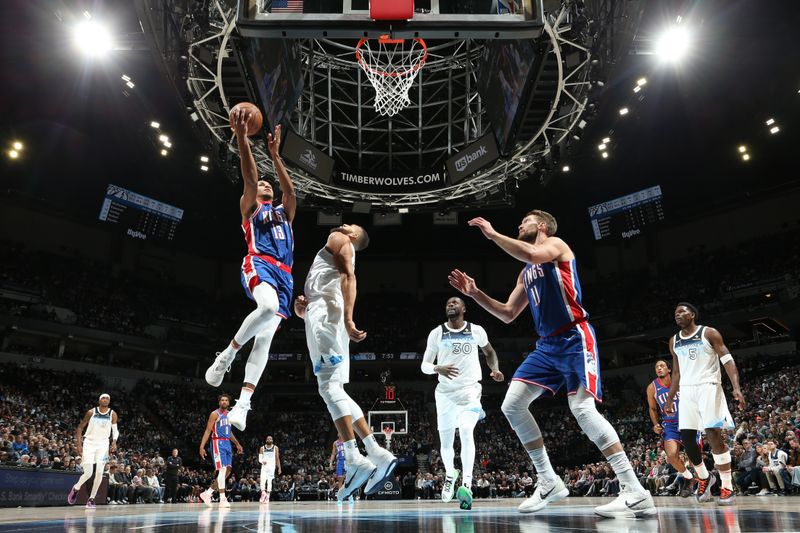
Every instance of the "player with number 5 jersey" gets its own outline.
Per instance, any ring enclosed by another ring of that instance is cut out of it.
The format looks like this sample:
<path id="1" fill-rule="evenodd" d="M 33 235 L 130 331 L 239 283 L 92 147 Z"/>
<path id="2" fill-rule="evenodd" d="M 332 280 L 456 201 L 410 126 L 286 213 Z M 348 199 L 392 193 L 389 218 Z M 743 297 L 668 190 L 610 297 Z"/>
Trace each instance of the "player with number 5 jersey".
<path id="1" fill-rule="evenodd" d="M 294 186 L 279 154 L 281 138 L 281 125 L 277 126 L 274 134 L 268 134 L 268 149 L 282 190 L 282 204 L 275 206 L 273 188 L 267 180 L 259 180 L 257 167 L 247 137 L 249 117 L 245 110 L 235 109 L 231 116 L 231 122 L 238 144 L 244 187 L 240 202 L 241 220 L 247 246 L 247 254 L 242 263 L 241 282 L 248 297 L 256 302 L 256 308 L 244 320 L 228 346 L 216 355 L 216 359 L 207 370 L 205 376 L 207 382 L 214 387 L 220 386 L 239 349 L 255 336 L 255 340 L 247 360 L 243 386 L 229 417 L 230 423 L 244 432 L 251 398 L 267 364 L 271 342 L 282 320 L 289 317 L 293 288 L 292 270 L 294 245 L 292 227 L 297 204 Z"/>
<path id="2" fill-rule="evenodd" d="M 620 481 L 620 495 L 613 502 L 595 508 L 595 514 L 607 517 L 639 518 L 656 514 L 652 496 L 641 485 L 625 453 L 615 430 L 596 408 L 595 401 L 601 401 L 602 395 L 599 360 L 594 330 L 588 322 L 589 313 L 583 308 L 581 287 L 578 279 L 575 255 L 564 241 L 556 237 L 557 223 L 552 215 L 539 209 L 526 214 L 519 226 L 517 239 L 498 233 L 487 220 L 480 218 L 470 220 L 469 225 L 475 227 L 507 253 L 525 264 L 509 299 L 504 303 L 490 297 L 478 289 L 474 279 L 459 270 L 452 271 L 449 278 L 451 285 L 477 302 L 500 320 L 510 324 L 527 306 L 531 311 L 539 338 L 535 350 L 528 355 L 515 373 L 502 405 L 502 410 L 529 455 L 538 474 L 538 483 L 533 495 L 519 506 L 519 512 L 531 513 L 541 511 L 548 503 L 566 498 L 570 492 L 553 469 L 546 452 L 541 431 L 529 409 L 530 403 L 543 394 L 555 395 L 560 389 L 566 389 L 569 407 L 582 430 L 603 453 Z"/>

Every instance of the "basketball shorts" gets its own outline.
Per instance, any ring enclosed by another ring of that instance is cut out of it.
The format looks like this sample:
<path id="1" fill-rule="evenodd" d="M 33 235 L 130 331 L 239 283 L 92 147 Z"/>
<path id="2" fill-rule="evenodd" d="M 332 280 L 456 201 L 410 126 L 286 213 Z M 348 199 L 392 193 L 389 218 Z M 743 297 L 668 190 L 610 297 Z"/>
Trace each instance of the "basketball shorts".
<path id="1" fill-rule="evenodd" d="M 350 366 L 349 347 L 350 340 L 344 325 L 344 305 L 341 299 L 330 297 L 318 297 L 310 301 L 306 309 L 305 318 L 305 327 L 308 347 L 313 371 L 319 382 L 324 383 L 335 381 L 344 384 L 349 383 L 349 370 Z"/>
<path id="2" fill-rule="evenodd" d="M 291 304 L 293 292 L 293 280 L 291 272 L 287 272 L 257 256 L 247 254 L 243 261 L 241 272 L 241 283 L 249 299 L 254 299 L 252 293 L 255 287 L 261 283 L 266 283 L 272 286 L 277 292 L 279 304 L 278 315 L 285 319 L 291 316 Z"/>
<path id="3" fill-rule="evenodd" d="M 724 393 L 720 384 L 710 383 L 694 385 L 680 385 L 680 403 L 678 411 L 679 429 L 692 429 L 701 430 L 709 428 L 731 429 L 735 428 L 733 419 L 730 413 Z"/>
<path id="4" fill-rule="evenodd" d="M 275 479 L 275 473 L 276 467 L 273 463 L 273 465 L 262 465 L 261 470 L 261 479 Z"/>
<path id="5" fill-rule="evenodd" d="M 679 424 L 677 420 L 666 420 L 661 423 L 663 430 L 662 436 L 664 441 L 675 441 L 683 445 L 681 434 L 680 436 Z M 701 445 L 702 442 L 702 435 L 700 431 L 697 431 L 696 442 Z"/>
<path id="6" fill-rule="evenodd" d="M 337 461 L 335 472 L 335 476 L 338 477 L 342 477 L 346 475 L 345 461 Z"/>
<path id="7" fill-rule="evenodd" d="M 84 440 L 83 447 L 82 464 L 100 464 L 108 462 L 109 444 L 108 440 L 104 441 L 95 442 L 88 440 Z"/>
<path id="8" fill-rule="evenodd" d="M 229 440 L 215 439 L 212 438 L 211 445 L 212 458 L 214 462 L 215 469 L 220 470 L 224 468 L 232 466 L 232 448 Z"/>
<path id="9" fill-rule="evenodd" d="M 482 411 L 481 399 L 482 393 L 482 387 L 480 383 L 476 383 L 453 390 L 448 390 L 440 385 L 438 385 L 435 392 L 435 396 L 437 416 L 437 426 L 438 430 L 445 430 L 458 427 L 458 421 L 459 417 L 463 412 L 468 411 L 476 412 L 480 415 Z"/>
<path id="10" fill-rule="evenodd" d="M 580 322 L 564 333 L 538 339 L 535 350 L 529 354 L 517 370 L 512 379 L 539 386 L 543 388 L 553 396 L 564 386 L 569 394 L 575 394 L 579 387 L 584 387 L 597 401 L 602 401 L 602 393 L 599 362 L 595 332 L 592 326 L 587 322 Z"/>

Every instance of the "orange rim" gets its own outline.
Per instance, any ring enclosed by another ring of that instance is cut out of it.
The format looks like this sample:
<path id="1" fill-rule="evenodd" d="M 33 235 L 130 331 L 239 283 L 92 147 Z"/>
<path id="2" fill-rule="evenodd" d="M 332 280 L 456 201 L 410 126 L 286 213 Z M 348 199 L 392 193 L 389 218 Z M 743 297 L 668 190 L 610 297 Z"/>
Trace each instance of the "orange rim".
<path id="1" fill-rule="evenodd" d="M 423 55 L 417 64 L 406 70 L 399 72 L 387 72 L 383 70 L 375 69 L 364 61 L 361 51 L 361 47 L 370 39 L 361 37 L 356 47 L 356 54 L 357 62 L 365 69 L 375 74 L 393 78 L 406 76 L 416 72 L 424 66 L 428 55 L 427 45 L 423 39 L 416 37 L 412 40 L 416 42 L 423 48 Z M 393 39 L 388 35 L 381 35 L 377 40 L 382 44 L 403 44 L 407 39 Z"/>

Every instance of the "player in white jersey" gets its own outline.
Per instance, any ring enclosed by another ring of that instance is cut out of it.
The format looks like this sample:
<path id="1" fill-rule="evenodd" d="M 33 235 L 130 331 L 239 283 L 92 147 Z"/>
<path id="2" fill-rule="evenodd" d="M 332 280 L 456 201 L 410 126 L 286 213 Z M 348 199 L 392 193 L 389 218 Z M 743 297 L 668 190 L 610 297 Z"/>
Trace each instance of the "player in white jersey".
<path id="1" fill-rule="evenodd" d="M 374 494 L 393 473 L 397 460 L 391 453 L 378 445 L 360 407 L 349 396 L 343 388 L 349 381 L 349 341 L 361 342 L 367 334 L 357 328 L 353 319 L 353 314 L 356 297 L 355 253 L 367 247 L 370 238 L 361 226 L 347 224 L 332 230 L 325 246 L 316 254 L 304 286 L 304 295 L 299 296 L 295 302 L 295 313 L 304 318 L 309 353 L 318 384 L 319 391 L 344 442 L 346 473 L 344 484 L 337 494 L 338 501 L 346 499 L 366 483 L 365 494 Z M 363 457 L 358 449 L 355 438 L 356 433 L 360 436 L 370 458 Z"/>
<path id="2" fill-rule="evenodd" d="M 731 455 L 725 440 L 724 430 L 733 429 L 734 425 L 722 387 L 720 364 L 724 367 L 732 385 L 734 398 L 738 401 L 739 408 L 744 410 L 745 400 L 740 388 L 738 371 L 734 361 L 720 334 L 716 329 L 695 324 L 700 314 L 691 303 L 681 302 L 675 309 L 674 318 L 681 331 L 671 338 L 669 343 L 673 361 L 673 376 L 664 411 L 672 415 L 674 398 L 680 390 L 680 406 L 678 416 L 678 424 L 685 450 L 693 465 L 698 482 L 697 497 L 699 502 L 709 501 L 712 497 L 710 489 L 717 481 L 709 474 L 702 460 L 701 451 L 695 438 L 697 430 L 704 430 L 711 447 L 713 459 L 722 480 L 718 505 L 732 505 L 736 502 L 733 490 L 731 468 Z"/>
<path id="3" fill-rule="evenodd" d="M 277 475 L 281 474 L 280 452 L 278 446 L 274 444 L 272 436 L 266 436 L 266 444 L 259 449 L 259 461 L 261 465 L 260 479 L 261 493 L 260 503 L 267 503 L 270 499 L 272 484 L 277 468 Z"/>
<path id="4" fill-rule="evenodd" d="M 454 446 L 455 432 L 458 427 L 461 446 L 462 484 L 456 493 L 461 509 L 469 510 L 472 506 L 472 483 L 475 448 L 473 431 L 477 423 L 484 415 L 480 401 L 482 390 L 480 382 L 482 374 L 478 353 L 479 348 L 483 351 L 493 380 L 501 382 L 505 379 L 500 371 L 497 355 L 490 343 L 483 327 L 464 321 L 465 304 L 461 298 L 451 296 L 446 303 L 447 322 L 433 329 L 428 336 L 427 345 L 421 368 L 425 374 L 439 374 L 435 396 L 437 413 L 437 423 L 441 444 L 441 455 L 447 473 L 442 492 L 442 501 L 447 502 L 452 500 L 454 489 L 459 473 L 454 466 L 455 451 Z"/>
<path id="5" fill-rule="evenodd" d="M 79 490 L 92 476 L 93 470 L 95 473 L 92 488 L 86 505 L 86 509 L 95 509 L 95 504 L 94 500 L 101 484 L 103 476 L 104 466 L 108 461 L 108 453 L 116 451 L 116 445 L 119 435 L 117 414 L 109 407 L 110 401 L 110 394 L 100 394 L 98 406 L 87 412 L 76 430 L 77 453 L 82 456 L 83 473 L 68 495 L 68 503 L 72 506 L 76 502 Z M 111 443 L 109 447 L 109 439 L 111 439 Z"/>

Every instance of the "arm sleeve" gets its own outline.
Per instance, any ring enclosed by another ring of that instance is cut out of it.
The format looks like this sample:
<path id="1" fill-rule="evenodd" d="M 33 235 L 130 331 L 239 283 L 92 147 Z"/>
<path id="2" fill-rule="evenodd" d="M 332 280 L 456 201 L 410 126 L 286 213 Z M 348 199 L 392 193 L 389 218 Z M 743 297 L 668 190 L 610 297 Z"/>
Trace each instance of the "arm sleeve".
<path id="1" fill-rule="evenodd" d="M 427 344 L 421 367 L 422 372 L 426 374 L 435 374 L 434 365 L 438 350 L 439 335 L 438 334 L 440 330 L 437 328 L 430 332 L 427 340 Z"/>
<path id="2" fill-rule="evenodd" d="M 113 441 L 117 441 L 119 437 L 119 432 L 118 425 L 116 424 L 112 424 L 111 429 L 111 433 L 112 439 Z"/>

